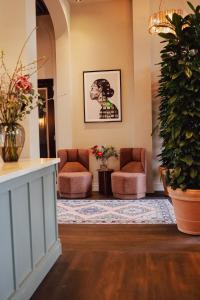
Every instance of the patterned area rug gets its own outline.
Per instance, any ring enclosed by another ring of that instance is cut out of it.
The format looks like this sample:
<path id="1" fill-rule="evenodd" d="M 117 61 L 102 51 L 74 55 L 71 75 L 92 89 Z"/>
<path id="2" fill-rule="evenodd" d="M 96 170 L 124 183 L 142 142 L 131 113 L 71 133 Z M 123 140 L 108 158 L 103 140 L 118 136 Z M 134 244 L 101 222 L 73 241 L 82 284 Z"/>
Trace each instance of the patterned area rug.
<path id="1" fill-rule="evenodd" d="M 172 205 L 168 199 L 158 199 L 125 200 L 57 200 L 57 207 L 58 223 L 63 224 L 171 224 L 176 223 L 174 212 Z"/>

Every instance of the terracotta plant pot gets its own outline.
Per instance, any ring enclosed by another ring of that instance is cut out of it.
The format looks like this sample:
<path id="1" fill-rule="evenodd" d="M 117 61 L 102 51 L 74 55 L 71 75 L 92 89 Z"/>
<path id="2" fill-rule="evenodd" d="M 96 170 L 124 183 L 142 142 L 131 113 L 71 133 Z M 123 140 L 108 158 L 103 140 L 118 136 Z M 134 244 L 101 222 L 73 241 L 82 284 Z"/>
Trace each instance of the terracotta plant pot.
<path id="1" fill-rule="evenodd" d="M 171 197 L 173 204 L 175 212 L 177 223 L 178 229 L 182 232 L 189 234 L 196 235 L 200 235 L 200 190 L 189 190 L 183 191 L 180 189 L 173 190 L 170 188 L 168 188 L 169 196 Z"/>
<path id="2" fill-rule="evenodd" d="M 164 194 L 165 196 L 169 196 L 167 188 L 166 179 L 166 168 L 160 166 L 159 169 L 160 176 L 162 180 L 164 189 Z"/>

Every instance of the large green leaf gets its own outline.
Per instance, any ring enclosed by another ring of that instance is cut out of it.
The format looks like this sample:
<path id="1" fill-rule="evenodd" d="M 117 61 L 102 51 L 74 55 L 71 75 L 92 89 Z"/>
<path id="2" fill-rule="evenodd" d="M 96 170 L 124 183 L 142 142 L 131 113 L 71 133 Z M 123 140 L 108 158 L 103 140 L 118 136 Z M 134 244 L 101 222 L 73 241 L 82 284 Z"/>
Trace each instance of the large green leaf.
<path id="1" fill-rule="evenodd" d="M 185 178 L 185 176 L 183 175 L 179 177 L 178 176 L 177 182 L 178 184 L 182 184 L 184 182 Z"/>
<path id="2" fill-rule="evenodd" d="M 190 170 L 190 176 L 193 180 L 198 174 L 198 171 L 196 169 L 192 168 Z"/>
<path id="3" fill-rule="evenodd" d="M 191 2 L 187 1 L 187 3 L 192 10 L 192 11 L 196 13 L 196 10 Z"/>
<path id="4" fill-rule="evenodd" d="M 160 36 L 165 39 L 168 40 L 172 40 L 177 38 L 176 35 L 175 35 L 172 33 L 159 33 L 159 37 Z"/>
<path id="5" fill-rule="evenodd" d="M 176 167 L 174 170 L 174 175 L 176 178 L 180 176 L 181 170 L 181 168 L 180 167 Z"/>
<path id="6" fill-rule="evenodd" d="M 192 156 L 188 155 L 188 156 L 183 157 L 181 160 L 187 164 L 189 166 L 191 166 L 193 164 L 193 160 Z"/>
<path id="7" fill-rule="evenodd" d="M 189 78 L 191 78 L 193 73 L 192 73 L 191 69 L 187 66 L 186 65 L 185 72 L 186 76 Z"/>
<path id="8" fill-rule="evenodd" d="M 172 104 L 176 101 L 177 97 L 177 95 L 173 95 L 169 100 L 169 103 Z"/>
<path id="9" fill-rule="evenodd" d="M 196 8 L 196 13 L 199 14 L 200 12 L 200 6 L 199 4 Z"/>
<path id="10" fill-rule="evenodd" d="M 193 132 L 189 131 L 186 131 L 186 135 L 185 133 L 187 139 L 191 139 L 193 136 Z"/>

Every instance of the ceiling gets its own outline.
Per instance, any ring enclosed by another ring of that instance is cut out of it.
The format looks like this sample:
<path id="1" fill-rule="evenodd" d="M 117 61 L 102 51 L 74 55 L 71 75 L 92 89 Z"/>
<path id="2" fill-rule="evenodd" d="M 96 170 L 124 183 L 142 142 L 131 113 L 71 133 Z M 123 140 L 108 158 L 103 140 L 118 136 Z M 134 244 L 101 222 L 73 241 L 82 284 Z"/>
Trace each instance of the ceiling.
<path id="1" fill-rule="evenodd" d="M 43 0 L 36 0 L 36 15 L 39 16 L 44 15 L 48 15 L 49 13 L 47 8 Z"/>
<path id="2" fill-rule="evenodd" d="M 48 15 L 49 13 L 47 8 L 44 2 L 44 0 L 36 0 L 36 15 L 39 16 L 44 15 Z M 112 1 L 110 0 L 83 0 L 79 3 L 75 0 L 68 0 L 68 2 L 72 5 L 88 4 L 90 3 L 105 2 Z"/>
<path id="3" fill-rule="evenodd" d="M 81 3 L 88 3 L 103 2 L 107 2 L 111 0 L 83 0 L 79 3 L 75 0 L 69 0 L 67 1 L 71 4 L 76 4 L 77 5 Z"/>

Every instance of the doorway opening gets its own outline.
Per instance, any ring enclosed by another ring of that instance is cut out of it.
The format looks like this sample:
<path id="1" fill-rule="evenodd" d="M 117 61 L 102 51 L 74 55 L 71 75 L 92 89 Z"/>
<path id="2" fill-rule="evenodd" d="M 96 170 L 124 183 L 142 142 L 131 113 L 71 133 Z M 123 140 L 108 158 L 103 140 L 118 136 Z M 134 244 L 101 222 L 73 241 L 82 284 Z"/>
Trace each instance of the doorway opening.
<path id="1" fill-rule="evenodd" d="M 39 79 L 38 82 L 38 92 L 43 101 L 44 105 L 44 107 L 43 108 L 39 107 L 39 129 L 40 151 L 40 157 L 43 158 L 47 157 L 50 158 L 56 157 L 56 152 L 55 131 L 55 117 L 54 100 L 53 83 L 53 79 Z"/>

